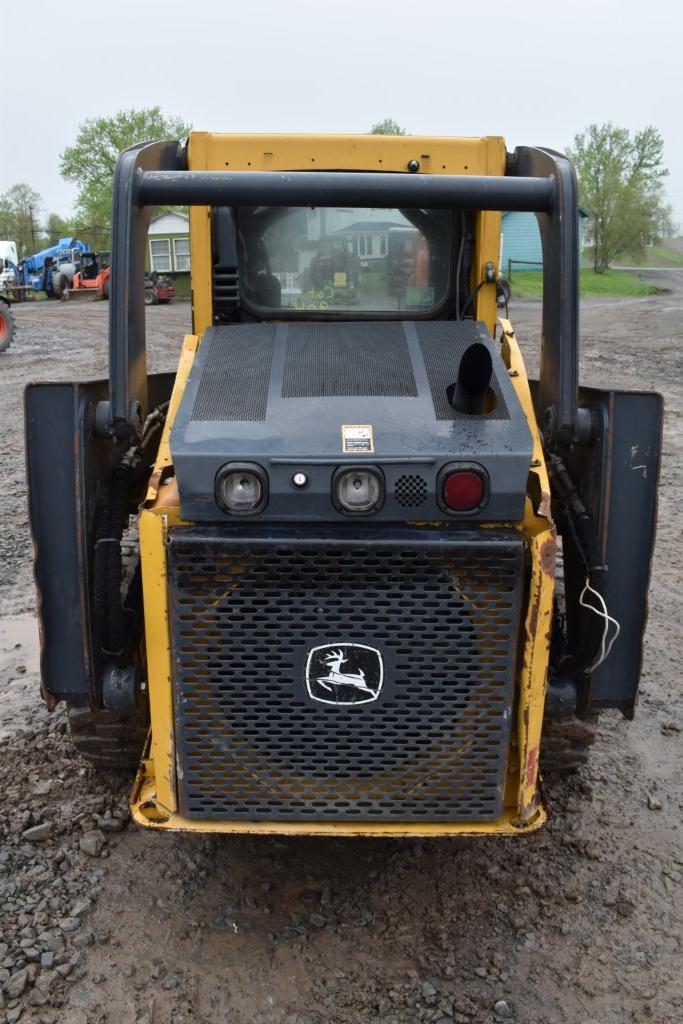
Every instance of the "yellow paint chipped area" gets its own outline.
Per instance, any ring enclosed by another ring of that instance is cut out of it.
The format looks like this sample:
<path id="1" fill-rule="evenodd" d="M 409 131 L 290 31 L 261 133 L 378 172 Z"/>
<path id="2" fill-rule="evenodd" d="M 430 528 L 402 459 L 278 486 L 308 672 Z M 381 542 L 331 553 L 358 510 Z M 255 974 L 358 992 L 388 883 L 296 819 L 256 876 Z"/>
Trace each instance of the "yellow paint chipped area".
<path id="1" fill-rule="evenodd" d="M 163 471 L 172 465 L 172 460 L 169 443 L 170 435 L 191 368 L 198 348 L 200 339 L 195 335 L 187 335 L 184 339 L 168 410 L 153 470 L 149 482 L 145 502 L 146 506 L 152 504 L 156 499 Z"/>
<path id="2" fill-rule="evenodd" d="M 133 820 L 140 826 L 172 831 L 294 835 L 395 838 L 401 837 L 478 836 L 495 834 L 514 835 L 526 834 L 539 828 L 546 822 L 546 810 L 540 805 L 532 818 L 522 824 L 518 822 L 515 806 L 506 807 L 504 814 L 499 820 L 489 823 L 454 822 L 418 823 L 387 822 L 279 821 L 213 821 L 189 819 L 161 804 L 154 772 L 155 764 L 150 758 L 143 760 L 135 782 L 130 801 Z"/>
<path id="3" fill-rule="evenodd" d="M 156 799 L 168 810 L 176 810 L 175 754 L 171 672 L 171 649 L 167 594 L 167 574 L 165 545 L 166 517 L 144 509 L 140 515 L 140 543 L 143 589 L 145 633 L 151 726 L 151 742 L 150 755 L 154 762 L 156 777 Z"/>
<path id="4" fill-rule="evenodd" d="M 525 415 L 533 438 L 533 450 L 530 477 L 535 477 L 535 484 L 528 489 L 537 496 L 538 503 L 535 509 L 529 496 L 525 502 L 525 516 L 520 526 L 525 535 L 531 562 L 531 574 L 519 687 L 519 709 L 517 731 L 520 765 L 519 820 L 523 821 L 534 815 L 539 804 L 538 767 L 549 662 L 553 603 L 555 583 L 556 531 L 550 515 L 550 486 L 541 438 L 537 423 L 527 376 L 520 349 L 510 321 L 501 318 L 501 352 Z"/>

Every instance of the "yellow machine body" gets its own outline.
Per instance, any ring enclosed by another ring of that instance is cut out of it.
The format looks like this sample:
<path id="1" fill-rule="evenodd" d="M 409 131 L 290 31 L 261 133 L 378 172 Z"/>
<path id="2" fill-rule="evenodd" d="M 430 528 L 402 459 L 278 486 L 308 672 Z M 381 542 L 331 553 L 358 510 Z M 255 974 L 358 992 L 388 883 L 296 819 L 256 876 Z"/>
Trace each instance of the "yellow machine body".
<path id="1" fill-rule="evenodd" d="M 528 564 L 514 712 L 517 727 L 513 728 L 502 818 L 490 823 L 453 822 L 273 821 L 221 821 L 184 818 L 178 811 L 177 778 L 183 768 L 175 740 L 172 685 L 172 653 L 167 582 L 166 541 L 169 530 L 182 524 L 179 495 L 171 467 L 170 432 L 203 334 L 212 324 L 210 208 L 191 207 L 191 269 L 194 333 L 184 340 L 167 419 L 139 522 L 144 597 L 145 645 L 151 719 L 150 738 L 130 802 L 136 823 L 154 828 L 196 831 L 385 836 L 517 834 L 537 828 L 545 821 L 538 769 L 548 669 L 555 572 L 556 536 L 550 513 L 550 486 L 525 368 L 511 323 L 497 319 L 495 283 L 482 285 L 474 296 L 474 318 L 484 322 L 498 343 L 532 435 L 534 448 L 523 519 L 512 526 L 522 534 Z M 367 136 L 225 135 L 198 132 L 189 136 L 188 163 L 190 171 L 294 171 L 298 170 L 405 171 L 407 161 L 419 152 L 420 172 L 459 175 L 504 175 L 506 151 L 501 137 L 475 139 Z M 498 268 L 500 249 L 500 212 L 481 212 L 476 215 L 476 237 L 472 271 L 473 284 L 484 279 L 487 262 Z"/>

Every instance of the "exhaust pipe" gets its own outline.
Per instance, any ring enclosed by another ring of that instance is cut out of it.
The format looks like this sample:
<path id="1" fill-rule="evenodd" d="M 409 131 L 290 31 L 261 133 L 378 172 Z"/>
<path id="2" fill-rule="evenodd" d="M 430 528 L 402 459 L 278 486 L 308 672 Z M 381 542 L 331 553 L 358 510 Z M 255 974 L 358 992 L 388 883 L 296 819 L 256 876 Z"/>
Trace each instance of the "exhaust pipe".
<path id="1" fill-rule="evenodd" d="M 455 411 L 471 415 L 481 415 L 484 411 L 493 369 L 492 358 L 488 348 L 483 343 L 477 342 L 472 344 L 466 349 L 461 358 L 456 381 L 447 387 L 448 402 Z"/>

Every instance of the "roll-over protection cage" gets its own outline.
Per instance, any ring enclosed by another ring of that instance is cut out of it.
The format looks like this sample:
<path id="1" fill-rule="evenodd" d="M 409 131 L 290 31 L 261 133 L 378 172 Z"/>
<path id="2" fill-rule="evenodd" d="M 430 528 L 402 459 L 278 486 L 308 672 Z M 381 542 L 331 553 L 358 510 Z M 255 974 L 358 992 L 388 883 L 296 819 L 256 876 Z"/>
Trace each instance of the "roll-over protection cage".
<path id="1" fill-rule="evenodd" d="M 184 149 L 175 141 L 136 145 L 122 154 L 117 165 L 114 184 L 112 231 L 112 275 L 110 289 L 110 399 L 98 409 L 98 430 L 121 439 L 137 433 L 148 409 L 144 293 L 145 248 L 151 209 L 154 205 L 223 206 L 288 206 L 529 211 L 537 215 L 541 234 L 544 268 L 543 339 L 538 400 L 546 441 L 574 439 L 577 425 L 578 357 L 578 277 L 579 271 L 577 182 L 572 164 L 560 154 L 541 148 L 518 147 L 509 159 L 506 176 L 459 176 L 412 173 L 314 172 L 226 172 L 188 171 Z"/>

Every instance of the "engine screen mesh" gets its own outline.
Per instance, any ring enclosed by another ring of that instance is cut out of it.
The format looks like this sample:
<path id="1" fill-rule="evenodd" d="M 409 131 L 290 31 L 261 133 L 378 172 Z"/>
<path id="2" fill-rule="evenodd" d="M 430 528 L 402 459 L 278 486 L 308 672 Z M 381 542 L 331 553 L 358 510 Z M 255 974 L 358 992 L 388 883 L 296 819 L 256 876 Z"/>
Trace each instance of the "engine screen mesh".
<path id="1" fill-rule="evenodd" d="M 218 327 L 208 331 L 203 344 L 210 346 L 192 412 L 192 421 L 258 421 L 265 420 L 276 326 L 272 325 L 258 325 L 258 338 L 253 326 Z"/>
<path id="2" fill-rule="evenodd" d="M 297 538 L 271 532 L 270 538 L 242 535 L 235 540 L 228 529 L 177 528 L 169 534 L 168 557 L 180 811 L 188 817 L 210 819 L 491 821 L 501 816 L 508 753 L 523 573 L 522 540 L 514 531 L 435 531 L 398 529 L 379 543 L 360 536 Z M 305 686 L 307 656 L 314 646 L 349 642 L 377 648 L 384 661 L 384 685 L 376 702 L 345 706 L 314 702 Z"/>
<path id="3" fill-rule="evenodd" d="M 313 325 L 289 324 L 282 391 L 283 398 L 374 396 L 381 397 L 417 397 L 417 390 L 409 352 L 402 323 L 317 323 Z"/>
<path id="4" fill-rule="evenodd" d="M 464 413 L 454 410 L 448 401 L 446 388 L 456 379 L 461 357 L 466 349 L 475 342 L 489 343 L 494 360 L 494 371 L 491 378 L 489 410 L 482 415 L 486 418 L 497 420 L 509 419 L 506 403 L 501 391 L 497 374 L 507 372 L 498 353 L 493 349 L 487 330 L 475 322 L 458 322 L 426 321 L 415 325 L 423 356 L 437 420 L 453 420 L 470 418 Z"/>

